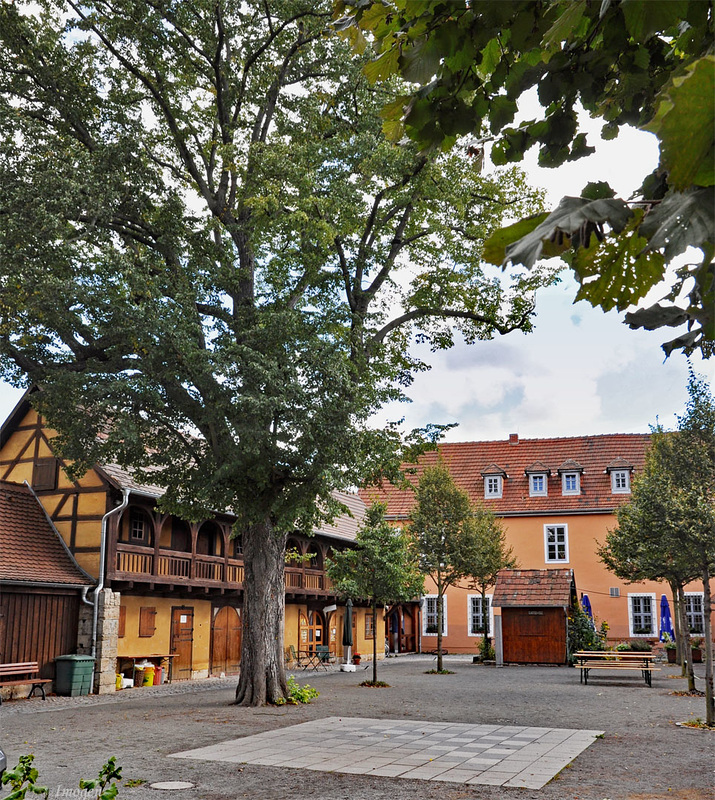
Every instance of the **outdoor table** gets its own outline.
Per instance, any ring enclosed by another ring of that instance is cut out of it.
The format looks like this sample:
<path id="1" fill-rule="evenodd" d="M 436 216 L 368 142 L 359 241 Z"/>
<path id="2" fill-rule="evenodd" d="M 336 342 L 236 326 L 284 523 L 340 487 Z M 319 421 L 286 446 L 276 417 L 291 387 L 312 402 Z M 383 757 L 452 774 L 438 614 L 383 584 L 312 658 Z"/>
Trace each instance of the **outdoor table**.
<path id="1" fill-rule="evenodd" d="M 589 673 L 592 669 L 629 670 L 640 671 L 647 686 L 652 686 L 652 672 L 660 669 L 652 666 L 654 656 L 652 652 L 618 651 L 577 651 L 574 655 L 578 661 L 580 669 L 580 682 L 587 685 Z"/>

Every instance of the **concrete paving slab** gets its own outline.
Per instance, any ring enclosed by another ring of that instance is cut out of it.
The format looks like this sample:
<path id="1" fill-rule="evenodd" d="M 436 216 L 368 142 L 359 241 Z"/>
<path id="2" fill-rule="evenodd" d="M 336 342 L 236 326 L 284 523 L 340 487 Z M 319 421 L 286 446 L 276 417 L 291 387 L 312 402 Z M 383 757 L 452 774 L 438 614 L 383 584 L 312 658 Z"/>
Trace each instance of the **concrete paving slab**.
<path id="1" fill-rule="evenodd" d="M 358 718 L 330 717 L 174 754 L 174 758 L 245 763 L 364 775 L 376 775 L 416 780 L 434 780 L 473 784 L 518 786 L 526 788 L 541 788 L 594 741 L 603 732 L 582 730 L 491 726 L 433 722 L 381 720 Z"/>

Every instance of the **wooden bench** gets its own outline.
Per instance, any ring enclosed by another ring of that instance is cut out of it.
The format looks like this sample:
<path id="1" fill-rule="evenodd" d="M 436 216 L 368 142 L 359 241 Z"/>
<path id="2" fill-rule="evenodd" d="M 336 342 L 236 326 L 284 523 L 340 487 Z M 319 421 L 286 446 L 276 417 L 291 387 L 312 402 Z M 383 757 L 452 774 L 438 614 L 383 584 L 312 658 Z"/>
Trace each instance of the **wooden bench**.
<path id="1" fill-rule="evenodd" d="M 28 696 L 32 697 L 37 689 L 41 690 L 43 700 L 46 699 L 44 684 L 52 683 L 51 679 L 42 679 L 34 677 L 39 671 L 39 666 L 38 662 L 18 662 L 10 663 L 0 664 L 0 687 L 5 686 L 32 684 L 32 688 Z M 0 694 L 0 705 L 2 702 L 2 698 Z"/>
<path id="2" fill-rule="evenodd" d="M 578 661 L 581 673 L 579 681 L 587 685 L 590 670 L 603 669 L 617 671 L 640 671 L 647 686 L 652 687 L 652 672 L 660 669 L 652 665 L 654 655 L 650 652 L 596 651 L 577 651 L 574 655 Z"/>

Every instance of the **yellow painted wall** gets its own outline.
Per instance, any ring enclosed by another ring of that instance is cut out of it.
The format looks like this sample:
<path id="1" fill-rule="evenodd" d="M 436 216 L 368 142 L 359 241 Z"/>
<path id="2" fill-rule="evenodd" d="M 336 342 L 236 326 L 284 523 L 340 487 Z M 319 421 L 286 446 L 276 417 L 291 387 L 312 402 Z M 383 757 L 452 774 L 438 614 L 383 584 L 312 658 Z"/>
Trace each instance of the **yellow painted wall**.
<path id="1" fill-rule="evenodd" d="M 192 661 L 192 672 L 208 674 L 209 664 L 211 629 L 211 601 L 183 600 L 146 596 L 121 596 L 121 606 L 126 607 L 125 636 L 118 639 L 118 656 L 132 656 L 170 653 L 171 619 L 172 607 L 193 607 L 194 619 Z M 138 637 L 140 607 L 151 607 L 156 609 L 155 623 L 156 629 L 153 637 Z"/>

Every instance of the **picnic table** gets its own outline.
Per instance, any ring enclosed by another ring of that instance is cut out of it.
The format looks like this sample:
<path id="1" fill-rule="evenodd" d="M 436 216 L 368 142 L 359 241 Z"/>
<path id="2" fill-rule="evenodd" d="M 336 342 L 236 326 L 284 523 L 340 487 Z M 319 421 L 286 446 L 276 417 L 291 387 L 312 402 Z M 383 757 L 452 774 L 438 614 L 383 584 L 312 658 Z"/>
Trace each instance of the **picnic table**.
<path id="1" fill-rule="evenodd" d="M 631 670 L 641 672 L 647 686 L 652 686 L 652 672 L 660 670 L 652 664 L 654 657 L 653 653 L 648 651 L 612 651 L 577 651 L 574 655 L 580 668 L 580 682 L 587 686 L 590 671 L 596 669 L 603 669 L 615 671 Z"/>

